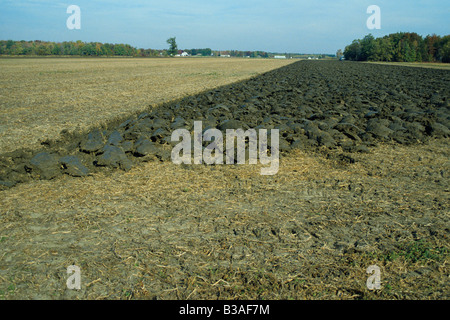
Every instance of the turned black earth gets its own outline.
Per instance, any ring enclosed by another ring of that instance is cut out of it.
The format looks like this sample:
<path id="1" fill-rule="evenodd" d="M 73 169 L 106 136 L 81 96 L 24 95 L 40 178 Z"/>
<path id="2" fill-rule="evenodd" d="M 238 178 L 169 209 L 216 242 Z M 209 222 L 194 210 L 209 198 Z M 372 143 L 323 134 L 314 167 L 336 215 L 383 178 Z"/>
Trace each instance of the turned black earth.
<path id="1" fill-rule="evenodd" d="M 450 137 L 450 117 L 450 71 L 443 70 L 333 61 L 300 61 L 253 78 L 164 104 L 157 108 L 92 131 L 86 134 L 64 137 L 57 141 L 45 141 L 41 150 L 19 150 L 0 156 L 0 186 L 10 187 L 33 178 L 52 179 L 60 175 L 84 176 L 101 168 L 117 168 L 128 170 L 140 162 L 156 159 L 169 160 L 172 147 L 171 132 L 176 129 L 185 128 L 192 131 L 194 121 L 201 120 L 205 131 L 209 128 L 228 129 L 280 129 L 280 152 L 286 152 L 296 148 L 311 150 L 319 147 L 332 148 L 342 148 L 343 152 L 368 152 L 370 147 L 380 142 L 390 142 L 409 144 L 424 142 L 433 137 Z"/>

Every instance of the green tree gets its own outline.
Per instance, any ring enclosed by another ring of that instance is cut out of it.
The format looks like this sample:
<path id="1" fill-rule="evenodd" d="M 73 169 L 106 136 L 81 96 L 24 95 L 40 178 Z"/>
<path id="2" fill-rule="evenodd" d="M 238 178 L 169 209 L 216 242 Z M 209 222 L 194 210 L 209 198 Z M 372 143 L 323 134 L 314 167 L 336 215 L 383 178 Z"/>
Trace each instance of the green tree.
<path id="1" fill-rule="evenodd" d="M 450 61 L 450 35 L 446 35 L 448 36 L 444 36 L 439 43 L 438 56 L 442 62 L 449 63 Z"/>
<path id="2" fill-rule="evenodd" d="M 378 44 L 374 50 L 378 50 L 378 55 L 379 61 L 384 61 L 388 62 L 392 61 L 393 57 L 393 45 L 391 40 L 389 36 L 381 38 L 378 42 Z"/>
<path id="3" fill-rule="evenodd" d="M 120 56 L 125 56 L 126 54 L 126 49 L 124 45 L 122 44 L 115 44 L 113 50 L 114 50 L 114 54 Z"/>
<path id="4" fill-rule="evenodd" d="M 165 41 L 169 44 L 169 48 L 168 51 L 167 51 L 169 55 L 173 55 L 177 54 L 178 50 L 177 44 L 176 41 L 176 37 L 172 37 L 166 40 L 168 41 Z"/>
<path id="5" fill-rule="evenodd" d="M 38 54 L 36 55 L 49 55 L 51 54 L 51 50 L 49 46 L 45 45 L 44 43 L 40 43 L 37 47 L 36 53 Z"/>
<path id="6" fill-rule="evenodd" d="M 6 43 L 6 49 L 8 50 L 16 43 L 12 40 L 8 40 Z"/>
<path id="7" fill-rule="evenodd" d="M 370 34 L 366 36 L 361 40 L 361 51 L 360 56 L 358 60 L 364 61 L 371 60 L 372 60 L 372 56 L 374 49 L 374 45 L 375 39 L 372 34 Z"/>
<path id="8" fill-rule="evenodd" d="M 58 43 L 57 45 L 56 42 L 53 46 L 51 51 L 52 55 L 60 55 L 61 53 L 61 49 Z"/>
<path id="9" fill-rule="evenodd" d="M 414 48 L 413 49 L 408 41 L 403 41 L 403 52 L 404 62 L 413 62 L 416 60 L 416 56 Z"/>
<path id="10" fill-rule="evenodd" d="M 112 44 L 106 43 L 101 46 L 101 53 L 102 55 L 111 56 L 113 55 L 113 48 Z"/>
<path id="11" fill-rule="evenodd" d="M 14 42 L 16 43 L 10 48 L 10 54 L 13 55 L 20 55 L 24 54 L 24 52 L 23 48 L 22 43 L 18 42 Z"/>
<path id="12" fill-rule="evenodd" d="M 361 52 L 361 40 L 355 40 L 349 45 L 345 47 L 344 53 L 345 59 L 349 60 L 358 61 L 360 60 Z"/>

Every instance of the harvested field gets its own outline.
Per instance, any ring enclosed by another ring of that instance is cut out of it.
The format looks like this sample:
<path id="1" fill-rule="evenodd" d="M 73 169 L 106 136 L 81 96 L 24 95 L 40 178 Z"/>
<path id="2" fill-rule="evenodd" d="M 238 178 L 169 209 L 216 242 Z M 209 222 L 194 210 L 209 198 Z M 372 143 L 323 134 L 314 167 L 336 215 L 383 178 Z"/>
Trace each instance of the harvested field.
<path id="1" fill-rule="evenodd" d="M 449 214 L 449 97 L 450 71 L 342 62 L 301 61 L 254 78 L 168 103 L 83 134 L 68 135 L 55 141 L 47 141 L 41 148 L 11 152 L 1 157 L 0 176 L 4 189 L 0 194 L 0 296 L 6 299 L 417 299 L 449 299 Z M 166 135 L 180 124 L 191 130 L 193 120 L 203 120 L 211 127 L 223 128 L 231 120 L 243 126 L 280 129 L 282 156 L 278 173 L 272 176 L 260 176 L 260 165 L 175 165 L 166 157 L 171 148 Z M 73 177 L 74 172 L 63 166 L 52 167 L 53 160 L 68 156 L 77 157 L 88 171 L 84 177 Z M 114 146 L 126 155 L 127 163 L 98 165 L 107 145 Z M 73 264 L 78 265 L 82 273 L 82 290 L 69 290 L 66 286 L 66 267 Z M 371 265 L 380 266 L 382 289 L 371 291 L 366 287 L 367 267 Z M 54 159 L 35 166 L 30 161 L 43 152 Z M 144 141 L 153 148 L 145 156 L 137 150 Z"/>
<path id="2" fill-rule="evenodd" d="M 428 68 L 432 68 L 446 70 L 450 70 L 450 64 L 446 63 L 442 63 L 422 62 L 367 62 L 369 63 L 385 65 L 389 65 L 407 67 L 415 67 Z"/>
<path id="3" fill-rule="evenodd" d="M 155 105 L 236 81 L 252 77 L 287 64 L 292 61 L 248 59 L 181 58 L 177 59 L 101 58 L 53 58 L 15 59 L 0 59 L 0 153 L 12 151 L 20 147 L 37 147 L 40 141 L 57 138 L 62 130 L 84 130 L 101 124 L 115 118 L 120 118 L 145 109 L 150 105 Z"/>

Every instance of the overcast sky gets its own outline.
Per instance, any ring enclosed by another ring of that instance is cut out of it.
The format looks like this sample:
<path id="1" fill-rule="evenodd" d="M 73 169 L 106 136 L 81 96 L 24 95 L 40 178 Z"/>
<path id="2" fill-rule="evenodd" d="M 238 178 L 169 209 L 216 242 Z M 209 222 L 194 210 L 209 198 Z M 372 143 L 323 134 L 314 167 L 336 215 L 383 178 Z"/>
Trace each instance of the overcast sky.
<path id="1" fill-rule="evenodd" d="M 428 34 L 450 35 L 450 0 L 322 0 L 318 1 L 288 0 L 257 1 L 253 0 L 191 0 L 187 1 L 175 0 L 146 1 L 142 0 L 113 0 L 107 1 L 85 0 L 74 0 L 70 2 L 54 0 L 0 0 L 0 40 L 41 40 L 58 42 L 76 40 L 91 42 L 127 43 L 139 48 L 163 49 L 168 47 L 166 41 L 169 37 L 176 36 L 179 49 L 202 48 L 210 48 L 214 50 L 257 50 L 274 52 L 323 53 L 335 54 L 336 50 L 350 44 L 353 39 L 361 38 L 370 33 L 377 37 L 396 32 L 416 32 L 424 36 Z M 365 24 L 370 15 L 366 12 L 369 5 L 378 5 L 381 10 L 381 30 L 369 30 Z M 66 11 L 71 4 L 81 7 L 81 30 L 69 30 L 66 25 L 66 21 L 70 15 Z"/>

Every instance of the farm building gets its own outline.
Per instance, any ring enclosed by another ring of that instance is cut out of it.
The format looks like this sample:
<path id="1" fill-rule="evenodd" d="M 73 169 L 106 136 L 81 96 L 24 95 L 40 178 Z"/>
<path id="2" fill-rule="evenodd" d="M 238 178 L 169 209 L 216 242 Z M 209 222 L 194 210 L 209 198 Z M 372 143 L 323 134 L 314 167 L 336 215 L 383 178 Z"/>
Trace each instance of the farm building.
<path id="1" fill-rule="evenodd" d="M 186 57 L 190 55 L 188 53 L 184 51 L 185 52 L 180 53 L 174 56 L 178 57 L 182 56 L 180 57 Z"/>

